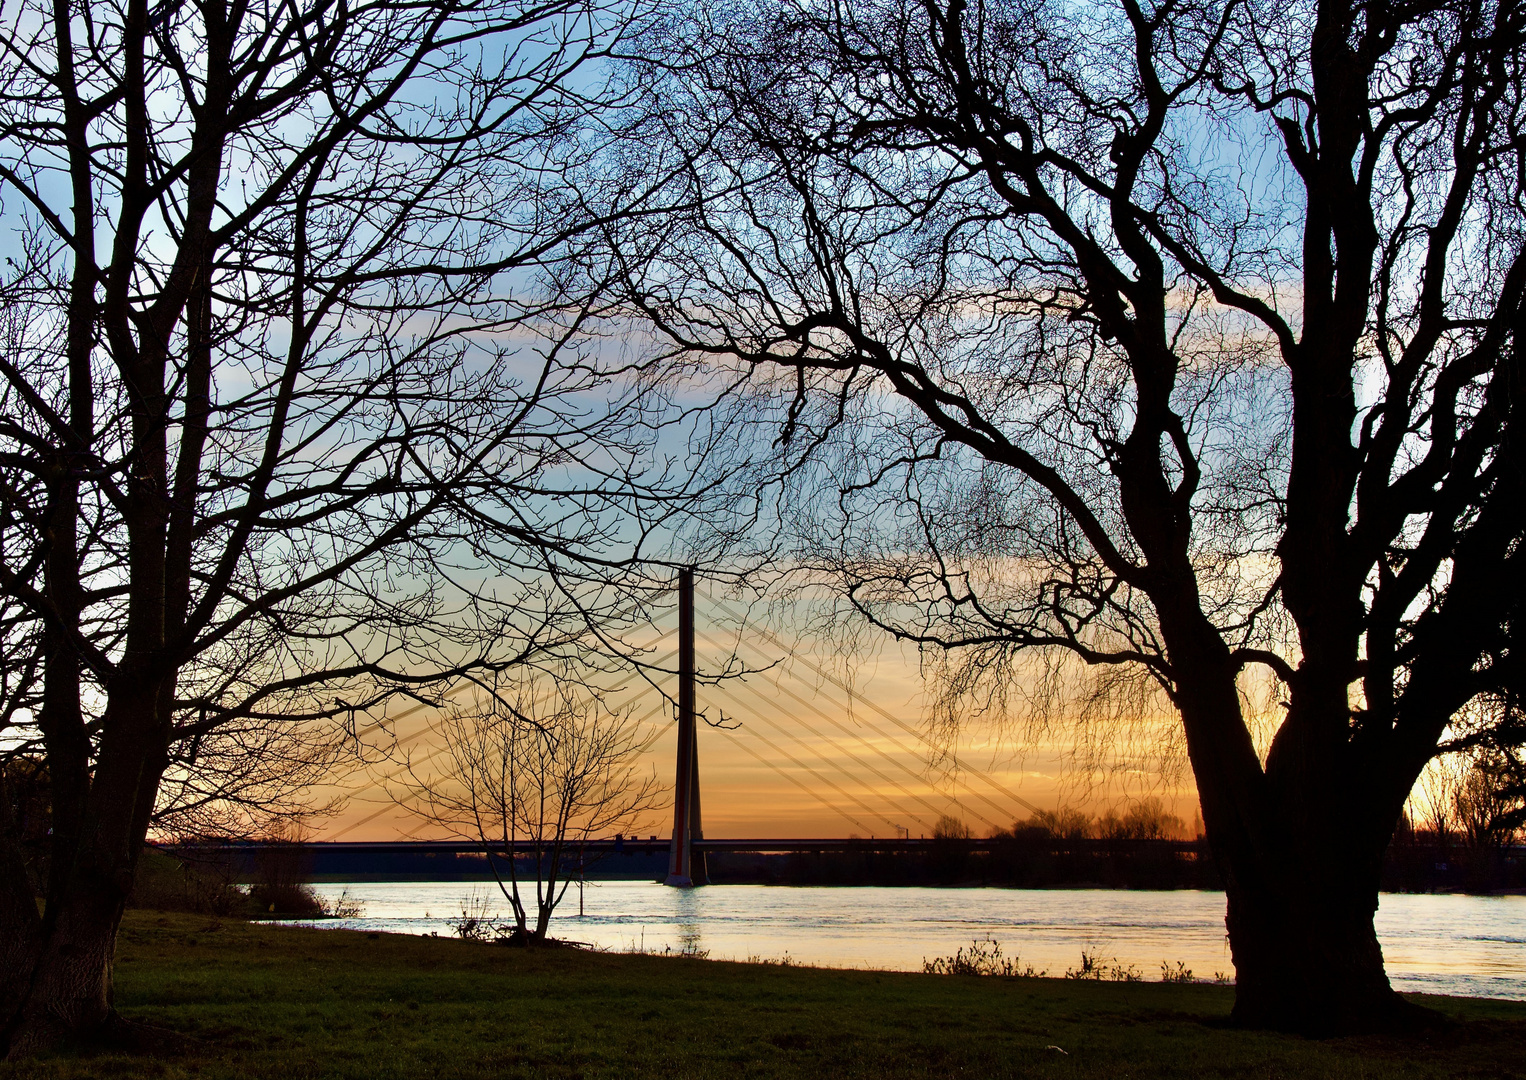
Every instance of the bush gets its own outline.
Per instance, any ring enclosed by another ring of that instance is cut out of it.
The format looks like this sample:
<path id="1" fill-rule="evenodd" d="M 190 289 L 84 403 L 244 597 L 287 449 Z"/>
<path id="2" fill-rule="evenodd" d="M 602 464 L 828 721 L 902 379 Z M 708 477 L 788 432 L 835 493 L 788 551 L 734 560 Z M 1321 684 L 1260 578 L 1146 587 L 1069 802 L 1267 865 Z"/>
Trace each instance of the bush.
<path id="1" fill-rule="evenodd" d="M 249 894 L 256 912 L 263 915 L 314 918 L 326 916 L 329 912 L 309 883 L 311 856 L 301 842 L 278 835 L 258 849 L 254 867 L 254 880 L 249 887 Z"/>
<path id="2" fill-rule="evenodd" d="M 327 907 L 309 883 L 283 881 L 258 883 L 250 886 L 249 897 L 256 912 L 260 914 L 312 918 L 326 917 L 329 913 Z"/>
<path id="3" fill-rule="evenodd" d="M 1102 959 L 1099 955 L 1083 950 L 1080 967 L 1066 970 L 1064 977 L 1068 979 L 1094 981 L 1137 982 L 1142 981 L 1142 973 L 1135 966 L 1122 964 L 1115 958 Z"/>
<path id="4" fill-rule="evenodd" d="M 244 911 L 249 903 L 246 894 L 233 882 L 231 870 L 225 863 L 184 861 L 148 847 L 140 857 L 128 903 L 128 907 L 214 915 L 232 915 Z"/>
<path id="5" fill-rule="evenodd" d="M 464 940 L 493 941 L 505 938 L 510 927 L 498 926 L 498 917 L 491 907 L 488 897 L 474 892 L 462 902 L 461 916 L 459 920 L 450 920 L 449 924 L 455 936 Z"/>
<path id="6" fill-rule="evenodd" d="M 1035 978 L 1045 976 L 1046 972 L 1035 970 L 1032 965 L 1021 966 L 1017 957 L 1009 958 L 1003 956 L 1000 943 L 993 939 L 975 939 L 967 951 L 960 947 L 953 956 L 923 960 L 923 972 L 929 974 L 990 976 Z"/>

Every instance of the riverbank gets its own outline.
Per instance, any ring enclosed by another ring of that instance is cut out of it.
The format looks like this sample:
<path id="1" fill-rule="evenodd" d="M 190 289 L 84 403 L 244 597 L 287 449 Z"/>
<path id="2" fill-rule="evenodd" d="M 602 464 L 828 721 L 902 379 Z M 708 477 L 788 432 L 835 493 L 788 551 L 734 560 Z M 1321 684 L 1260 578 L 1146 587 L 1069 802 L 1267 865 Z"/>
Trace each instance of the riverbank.
<path id="1" fill-rule="evenodd" d="M 254 925 L 227 919 L 137 911 L 128 913 L 119 946 L 117 1000 L 123 1015 L 190 1035 L 197 1048 L 170 1058 L 66 1057 L 0 1067 L 3 1080 L 133 1076 L 243 1080 L 308 1076 L 381 1080 L 423 1077 L 891 1077 L 1331 1077 L 1526 1077 L 1526 1004 L 1449 998 L 1422 999 L 1459 1021 L 1451 1031 L 1428 1037 L 1316 1041 L 1229 1029 L 1225 1023 L 1233 993 L 1230 987 L 1152 983 L 1108 984 L 833 970 L 566 950 L 531 952 L 442 939 Z"/>

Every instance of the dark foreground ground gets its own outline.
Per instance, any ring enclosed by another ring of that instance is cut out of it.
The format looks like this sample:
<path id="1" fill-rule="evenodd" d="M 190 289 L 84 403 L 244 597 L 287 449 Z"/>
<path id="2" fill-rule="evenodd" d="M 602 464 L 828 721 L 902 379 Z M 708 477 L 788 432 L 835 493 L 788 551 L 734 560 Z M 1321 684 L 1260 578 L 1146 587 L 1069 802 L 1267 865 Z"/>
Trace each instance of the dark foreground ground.
<path id="1" fill-rule="evenodd" d="M 825 970 L 560 950 L 533 952 L 447 940 L 251 925 L 234 920 L 138 911 L 129 913 L 119 949 L 118 1004 L 124 1015 L 191 1035 L 200 1042 L 171 1056 L 63 1056 L 17 1065 L 0 1064 L 0 1077 L 407 1078 L 562 1077 L 971 1077 L 1342 1077 L 1526 1077 L 1526 1004 L 1452 999 L 1426 1001 L 1459 1021 L 1440 1035 L 1316 1041 L 1229 1029 L 1225 1024 L 1233 990 L 1209 985 L 1119 984 Z"/>

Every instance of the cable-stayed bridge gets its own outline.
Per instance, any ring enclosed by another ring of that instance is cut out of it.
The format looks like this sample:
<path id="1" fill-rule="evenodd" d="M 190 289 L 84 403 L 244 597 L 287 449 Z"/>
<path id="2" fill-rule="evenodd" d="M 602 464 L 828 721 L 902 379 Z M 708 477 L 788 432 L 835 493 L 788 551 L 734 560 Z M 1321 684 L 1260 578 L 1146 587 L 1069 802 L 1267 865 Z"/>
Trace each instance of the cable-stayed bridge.
<path id="1" fill-rule="evenodd" d="M 980 833 L 1007 827 L 1039 809 L 999 777 L 964 760 L 944 758 L 943 783 L 933 783 L 926 763 L 943 752 L 917 722 L 900 717 L 827 668 L 800 653 L 768 628 L 750 623 L 746 613 L 723 597 L 695 593 L 692 573 L 683 572 L 678 583 L 677 623 L 653 641 L 648 669 L 676 671 L 670 682 L 647 680 L 619 706 L 643 725 L 674 718 L 673 773 L 674 810 L 672 832 L 659 838 L 603 838 L 596 845 L 645 850 L 662 843 L 670 848 L 669 883 L 679 885 L 704 883 L 704 853 L 724 851 L 825 851 L 861 848 L 916 850 L 926 845 L 940 817 L 955 816 Z M 701 809 L 701 763 L 726 750 L 737 751 L 820 807 L 845 830 L 847 836 L 773 840 L 705 838 Z M 326 837 L 323 848 L 383 851 L 411 844 L 415 850 L 427 842 L 356 842 L 345 839 L 398 807 L 390 797 L 385 805 Z M 697 656 L 702 647 L 707 657 L 741 660 L 746 673 L 719 680 L 701 679 Z M 418 769 L 444 749 L 426 742 L 436 729 L 426 713 L 424 725 L 397 741 L 397 746 L 425 743 L 411 767 Z M 354 794 L 385 786 L 405 769 L 370 778 Z M 428 842 L 432 850 L 480 850 L 480 843 Z M 427 710 L 421 704 L 390 719 L 398 723 Z"/>

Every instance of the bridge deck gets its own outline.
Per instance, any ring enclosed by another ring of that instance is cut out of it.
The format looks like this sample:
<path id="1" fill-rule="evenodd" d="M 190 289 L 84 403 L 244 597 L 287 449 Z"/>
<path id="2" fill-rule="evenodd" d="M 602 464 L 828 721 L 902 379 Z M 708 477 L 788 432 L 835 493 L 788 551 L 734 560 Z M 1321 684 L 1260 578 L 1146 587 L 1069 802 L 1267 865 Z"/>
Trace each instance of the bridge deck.
<path id="1" fill-rule="evenodd" d="M 870 838 L 770 838 L 706 839 L 692 841 L 695 850 L 711 853 L 767 853 L 771 854 L 845 852 L 918 852 L 955 847 L 970 852 L 988 852 L 1014 843 L 1010 840 L 976 839 L 960 840 L 917 838 Z M 486 845 L 477 841 L 454 840 L 448 841 L 315 841 L 300 846 L 311 853 L 358 854 L 481 854 L 490 850 L 497 854 L 507 850 L 504 844 Z M 1145 849 L 1195 852 L 1206 849 L 1198 841 L 1077 839 L 1052 841 L 1054 847 L 1080 851 L 1138 850 Z M 670 847 L 669 838 L 603 838 L 566 844 L 568 848 L 600 853 L 619 851 L 643 854 L 666 853 Z M 206 853 L 247 853 L 290 845 L 256 842 L 169 845 L 164 850 Z M 515 851 L 529 853 L 535 845 L 523 841 L 515 845 Z"/>

